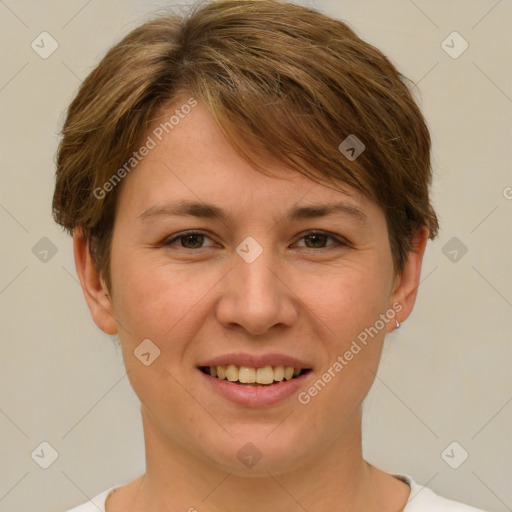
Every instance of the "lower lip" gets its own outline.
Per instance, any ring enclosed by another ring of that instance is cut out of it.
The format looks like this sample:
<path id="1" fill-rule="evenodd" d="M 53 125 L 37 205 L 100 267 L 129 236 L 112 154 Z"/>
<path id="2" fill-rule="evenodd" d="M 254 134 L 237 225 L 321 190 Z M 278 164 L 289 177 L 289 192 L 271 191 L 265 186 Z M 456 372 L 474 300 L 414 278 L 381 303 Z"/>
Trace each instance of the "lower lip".
<path id="1" fill-rule="evenodd" d="M 254 407 L 263 407 L 273 405 L 289 397 L 298 391 L 312 372 L 310 371 L 295 378 L 285 381 L 286 380 L 267 386 L 249 386 L 236 384 L 229 381 L 216 378 L 206 374 L 202 371 L 198 370 L 207 383 L 212 386 L 214 390 L 224 397 L 233 402 L 243 406 Z"/>

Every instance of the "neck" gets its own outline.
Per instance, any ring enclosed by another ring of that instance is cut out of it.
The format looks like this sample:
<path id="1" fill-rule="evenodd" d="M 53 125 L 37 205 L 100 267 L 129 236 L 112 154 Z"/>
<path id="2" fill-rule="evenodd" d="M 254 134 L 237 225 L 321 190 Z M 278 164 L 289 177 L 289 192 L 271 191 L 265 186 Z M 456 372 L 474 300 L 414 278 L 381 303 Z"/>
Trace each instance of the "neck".
<path id="1" fill-rule="evenodd" d="M 248 502 L 252 511 L 259 512 L 278 510 L 285 512 L 294 512 L 300 509 L 310 512 L 318 512 L 328 509 L 343 511 L 365 511 L 382 510 L 382 478 L 377 476 L 376 469 L 363 460 L 361 445 L 361 411 L 359 407 L 341 434 L 330 444 L 312 458 L 298 462 L 292 471 L 281 472 L 268 468 L 262 476 L 251 477 L 241 476 L 208 462 L 192 453 L 187 448 L 168 438 L 158 427 L 143 408 L 142 413 L 146 450 L 146 473 L 140 479 L 133 501 L 133 509 L 146 511 L 175 510 L 206 512 L 224 512 L 228 510 L 246 510 Z"/>

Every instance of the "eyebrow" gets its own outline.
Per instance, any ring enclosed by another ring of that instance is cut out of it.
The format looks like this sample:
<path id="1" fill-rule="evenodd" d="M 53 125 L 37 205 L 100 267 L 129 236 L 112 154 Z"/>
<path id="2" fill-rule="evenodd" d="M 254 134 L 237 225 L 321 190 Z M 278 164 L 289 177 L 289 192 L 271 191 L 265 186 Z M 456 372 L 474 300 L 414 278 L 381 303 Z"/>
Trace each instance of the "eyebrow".
<path id="1" fill-rule="evenodd" d="M 147 209 L 139 216 L 139 220 L 145 224 L 158 217 L 187 216 L 224 221 L 229 222 L 230 218 L 229 214 L 224 210 L 214 205 L 197 201 L 181 200 L 180 201 L 154 206 Z M 362 224 L 367 223 L 367 216 L 359 207 L 345 202 L 323 204 L 306 206 L 295 206 L 288 211 L 283 220 L 286 221 L 294 221 L 324 217 L 330 215 L 341 214 Z"/>

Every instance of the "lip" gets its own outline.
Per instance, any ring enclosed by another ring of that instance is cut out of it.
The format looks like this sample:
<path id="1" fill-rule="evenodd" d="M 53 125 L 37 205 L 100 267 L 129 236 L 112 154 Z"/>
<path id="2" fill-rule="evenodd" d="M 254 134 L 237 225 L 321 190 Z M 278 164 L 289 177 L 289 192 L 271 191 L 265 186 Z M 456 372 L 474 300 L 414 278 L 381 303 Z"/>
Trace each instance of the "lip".
<path id="1" fill-rule="evenodd" d="M 298 390 L 304 386 L 306 381 L 313 374 L 312 370 L 299 376 L 287 381 L 282 381 L 268 386 L 247 386 L 238 384 L 211 376 L 198 369 L 199 373 L 208 387 L 225 398 L 239 405 L 254 408 L 271 406 L 276 404 L 295 394 Z"/>
<path id="2" fill-rule="evenodd" d="M 199 364 L 198 367 L 203 366 L 215 366 L 233 364 L 239 366 L 245 366 L 257 368 L 268 366 L 276 366 L 280 365 L 303 369 L 312 369 L 312 366 L 296 358 L 283 354 L 277 354 L 279 353 L 258 355 L 239 352 L 238 353 L 226 354 L 215 357 Z"/>

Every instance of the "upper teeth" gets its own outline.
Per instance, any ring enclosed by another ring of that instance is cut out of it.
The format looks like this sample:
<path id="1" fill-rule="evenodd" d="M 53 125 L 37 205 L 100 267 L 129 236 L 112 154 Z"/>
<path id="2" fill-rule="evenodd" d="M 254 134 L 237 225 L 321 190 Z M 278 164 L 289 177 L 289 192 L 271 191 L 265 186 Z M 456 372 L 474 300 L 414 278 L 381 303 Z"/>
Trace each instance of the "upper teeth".
<path id="1" fill-rule="evenodd" d="M 241 383 L 249 383 L 270 384 L 276 381 L 289 380 L 300 373 L 302 369 L 291 367 L 286 367 L 281 365 L 275 366 L 268 366 L 257 368 L 231 364 L 227 365 L 210 366 L 210 375 L 222 379 L 226 379 L 232 382 L 238 381 Z"/>

